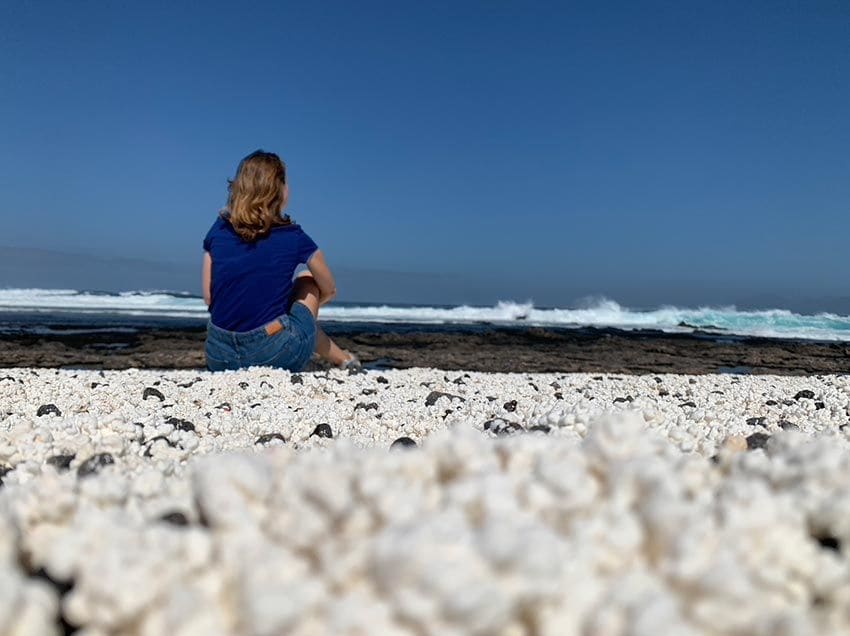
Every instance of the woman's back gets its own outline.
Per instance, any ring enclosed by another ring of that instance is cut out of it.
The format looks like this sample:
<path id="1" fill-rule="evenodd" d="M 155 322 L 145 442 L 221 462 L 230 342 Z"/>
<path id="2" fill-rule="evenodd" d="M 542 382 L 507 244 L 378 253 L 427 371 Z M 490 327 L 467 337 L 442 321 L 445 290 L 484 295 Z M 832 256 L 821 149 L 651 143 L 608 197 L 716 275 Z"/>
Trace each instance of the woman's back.
<path id="1" fill-rule="evenodd" d="M 267 235 L 254 241 L 245 241 L 225 218 L 218 217 L 204 240 L 204 249 L 212 256 L 211 323 L 222 329 L 239 332 L 250 331 L 267 323 L 288 311 L 293 287 L 293 275 L 300 264 L 307 263 L 318 248 L 314 241 L 296 223 L 274 226 Z"/>

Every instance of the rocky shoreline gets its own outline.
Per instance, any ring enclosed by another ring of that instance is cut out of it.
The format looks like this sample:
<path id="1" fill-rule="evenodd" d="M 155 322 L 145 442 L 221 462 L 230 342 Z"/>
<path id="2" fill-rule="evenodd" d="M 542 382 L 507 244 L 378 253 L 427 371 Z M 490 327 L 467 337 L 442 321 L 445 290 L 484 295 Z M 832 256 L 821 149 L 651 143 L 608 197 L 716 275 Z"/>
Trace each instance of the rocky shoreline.
<path id="1" fill-rule="evenodd" d="M 342 346 L 356 352 L 371 368 L 430 368 L 490 372 L 686 373 L 691 374 L 722 373 L 805 375 L 849 372 L 850 368 L 850 344 L 840 343 L 720 336 L 713 334 L 666 334 L 661 332 L 606 329 L 480 328 L 472 330 L 430 329 L 408 325 L 393 330 L 330 324 L 327 329 Z M 165 329 L 144 328 L 117 332 L 65 333 L 59 327 L 48 334 L 5 334 L 0 337 L 0 367 L 51 367 L 111 369 L 203 369 L 203 347 L 205 331 L 199 328 Z"/>

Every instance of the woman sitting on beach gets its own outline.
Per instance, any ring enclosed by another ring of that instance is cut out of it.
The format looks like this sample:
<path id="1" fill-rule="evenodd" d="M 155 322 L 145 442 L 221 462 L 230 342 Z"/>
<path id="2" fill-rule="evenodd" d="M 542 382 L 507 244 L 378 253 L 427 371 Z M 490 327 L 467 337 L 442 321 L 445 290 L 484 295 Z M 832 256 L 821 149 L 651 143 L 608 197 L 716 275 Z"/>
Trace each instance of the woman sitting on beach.
<path id="1" fill-rule="evenodd" d="M 357 358 L 337 346 L 317 325 L 319 307 L 331 301 L 336 294 L 335 281 L 322 252 L 308 235 L 284 213 L 289 196 L 285 165 L 277 155 L 258 150 L 241 160 L 234 180 L 229 182 L 229 202 L 205 237 L 202 282 L 204 298 L 211 312 L 205 348 L 208 369 L 216 371 L 254 366 L 268 366 L 301 371 L 315 354 L 342 368 L 359 367 Z M 294 276 L 301 264 L 306 264 L 308 270 Z"/>

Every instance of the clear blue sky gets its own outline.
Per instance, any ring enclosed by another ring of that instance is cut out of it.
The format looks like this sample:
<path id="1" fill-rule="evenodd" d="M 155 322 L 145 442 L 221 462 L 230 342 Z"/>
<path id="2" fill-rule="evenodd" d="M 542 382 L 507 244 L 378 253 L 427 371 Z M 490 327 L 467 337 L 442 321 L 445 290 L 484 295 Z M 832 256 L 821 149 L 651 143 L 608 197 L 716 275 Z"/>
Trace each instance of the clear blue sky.
<path id="1" fill-rule="evenodd" d="M 437 274 L 443 277 L 410 277 L 409 299 L 432 298 L 443 279 L 448 301 L 533 298 L 542 304 L 566 304 L 586 294 L 604 294 L 629 303 L 754 302 L 774 294 L 780 298 L 850 296 L 850 3 L 844 1 L 776 2 L 257 2 L 59 2 L 14 0 L 0 4 L 0 213 L 4 222 L 0 244 L 173 262 L 195 268 L 203 235 L 226 198 L 226 181 L 242 156 L 259 147 L 278 152 L 289 163 L 291 211 L 340 269 Z M 385 294 L 360 283 L 358 300 L 383 300 Z"/>

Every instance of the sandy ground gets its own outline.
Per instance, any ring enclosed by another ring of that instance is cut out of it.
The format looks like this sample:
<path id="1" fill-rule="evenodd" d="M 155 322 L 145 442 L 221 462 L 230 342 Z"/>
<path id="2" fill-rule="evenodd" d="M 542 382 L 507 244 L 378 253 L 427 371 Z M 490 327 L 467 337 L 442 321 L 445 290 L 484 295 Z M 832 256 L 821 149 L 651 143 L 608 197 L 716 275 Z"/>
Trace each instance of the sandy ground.
<path id="1" fill-rule="evenodd" d="M 420 369 L 347 375 L 340 372 L 297 374 L 261 369 L 219 375 L 186 371 L 75 371 L 18 368 L 0 372 L 0 634 L 109 634 L 297 634 L 480 635 L 839 634 L 850 631 L 850 443 L 850 378 L 818 377 L 462 373 Z"/>

